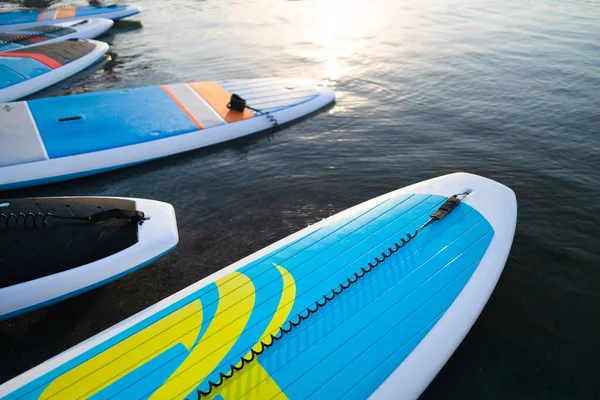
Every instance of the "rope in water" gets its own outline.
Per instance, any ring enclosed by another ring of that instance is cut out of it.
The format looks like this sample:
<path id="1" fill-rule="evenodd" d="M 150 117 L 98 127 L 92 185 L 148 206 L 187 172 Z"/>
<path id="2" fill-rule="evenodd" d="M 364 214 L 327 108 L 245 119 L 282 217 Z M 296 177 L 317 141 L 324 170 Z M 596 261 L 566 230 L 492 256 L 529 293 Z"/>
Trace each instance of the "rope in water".
<path id="1" fill-rule="evenodd" d="M 400 237 L 400 243 L 397 241 L 385 251 L 381 251 L 381 256 L 375 256 L 373 262 L 368 262 L 366 267 L 361 267 L 359 272 L 354 272 L 353 276 L 340 283 L 323 296 L 321 300 L 315 301 L 314 305 L 305 308 L 306 314 L 302 311 L 282 325 L 275 334 L 270 334 L 266 340 L 262 340 L 258 343 L 259 349 L 251 348 L 249 358 L 242 356 L 236 365 L 230 364 L 228 373 L 219 373 L 219 380 L 215 382 L 208 380 L 208 390 L 204 391 L 200 389 L 196 389 L 198 398 L 209 395 L 212 391 L 220 386 L 234 375 L 236 371 L 240 371 L 246 365 L 253 361 L 267 349 L 272 346 L 313 314 L 323 307 L 352 286 L 416 237 L 420 231 L 449 214 L 470 192 L 464 192 L 452 196 L 447 199 L 438 210 L 431 215 L 429 220 L 415 230 L 414 234 L 407 233 L 405 237 Z"/>

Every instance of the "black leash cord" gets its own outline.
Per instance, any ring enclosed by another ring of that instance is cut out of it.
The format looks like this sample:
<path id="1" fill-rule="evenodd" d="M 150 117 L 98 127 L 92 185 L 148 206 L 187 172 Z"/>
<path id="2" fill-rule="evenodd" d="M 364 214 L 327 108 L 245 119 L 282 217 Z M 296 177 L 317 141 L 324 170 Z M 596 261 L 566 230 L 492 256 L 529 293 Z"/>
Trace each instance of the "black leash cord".
<path id="1" fill-rule="evenodd" d="M 407 244 L 418 235 L 419 232 L 434 222 L 440 220 L 451 212 L 470 192 L 465 192 L 460 194 L 456 194 L 448 198 L 436 212 L 432 214 L 427 222 L 417 229 L 414 234 L 406 233 L 406 237 L 400 237 L 400 243 L 396 242 L 385 251 L 381 252 L 381 256 L 375 256 L 373 262 L 368 262 L 366 267 L 361 267 L 359 273 L 355 272 L 352 277 L 340 283 L 329 292 L 324 295 L 321 300 L 315 301 L 314 305 L 305 308 L 306 313 L 300 312 L 281 326 L 276 334 L 270 334 L 267 340 L 259 342 L 260 349 L 256 350 L 252 347 L 249 352 L 249 358 L 242 356 L 237 365 L 229 364 L 230 370 L 226 373 L 219 373 L 219 380 L 215 382 L 208 380 L 209 389 L 206 392 L 196 388 L 198 398 L 209 395 L 215 389 L 222 385 L 226 379 L 231 378 L 235 373 L 254 360 L 266 350 L 304 321 L 349 288 Z"/>
<path id="2" fill-rule="evenodd" d="M 280 126 L 277 120 L 270 112 L 257 109 L 248 105 L 245 99 L 235 93 L 231 95 L 230 101 L 227 105 L 228 108 L 239 112 L 243 112 L 245 108 L 247 108 L 261 115 L 264 115 L 271 122 L 273 129 L 276 129 Z"/>
<path id="3" fill-rule="evenodd" d="M 104 210 L 88 216 L 63 216 L 40 212 L 36 213 L 10 213 L 6 214 L 0 213 L 0 229 L 31 229 L 48 227 L 49 219 L 72 220 L 92 223 L 96 223 L 113 219 L 127 219 L 141 224 L 147 219 L 142 211 L 136 211 L 117 209 Z"/>

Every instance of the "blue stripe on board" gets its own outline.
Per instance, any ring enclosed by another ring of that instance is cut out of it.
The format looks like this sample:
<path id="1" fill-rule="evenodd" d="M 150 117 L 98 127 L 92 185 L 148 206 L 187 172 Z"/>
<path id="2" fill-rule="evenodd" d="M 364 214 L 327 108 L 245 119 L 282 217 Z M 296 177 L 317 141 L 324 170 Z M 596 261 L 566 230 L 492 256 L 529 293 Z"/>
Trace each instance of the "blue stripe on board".
<path id="1" fill-rule="evenodd" d="M 53 70 L 41 62 L 30 58 L 10 57 L 2 57 L 0 54 L 0 67 L 4 70 L 8 70 L 23 77 L 25 80 L 33 78 L 51 71 Z"/>
<path id="2" fill-rule="evenodd" d="M 5 52 L 18 49 L 22 47 L 24 46 L 14 43 L 2 43 L 1 39 L 0 41 L 0 52 Z M 1 83 L 1 78 L 0 81 Z"/>
<path id="3" fill-rule="evenodd" d="M 126 6 L 113 6 L 109 7 L 103 6 L 98 7 L 90 6 L 84 6 L 82 7 L 77 7 L 75 15 L 77 17 L 82 17 L 86 16 L 93 17 L 91 16 L 97 17 L 101 17 L 103 14 L 126 10 Z"/>
<path id="4" fill-rule="evenodd" d="M 38 16 L 40 12 L 37 10 L 33 11 L 20 11 L 0 13 L 0 26 L 5 25 L 28 23 L 37 21 Z"/>
<path id="5" fill-rule="evenodd" d="M 104 150 L 156 140 L 197 131 L 197 127 L 168 95 L 159 86 L 126 90 L 120 90 L 32 100 L 28 103 L 50 158 L 56 158 Z M 59 119 L 80 118 L 75 120 L 59 121 Z"/>
<path id="6" fill-rule="evenodd" d="M 0 90 L 11 86 L 26 80 L 26 78 L 18 74 L 14 71 L 5 66 L 0 65 Z"/>
<path id="7" fill-rule="evenodd" d="M 158 389 L 169 377 L 186 358 L 188 351 L 182 343 L 178 343 L 115 382 L 88 398 L 90 400 L 97 400 L 113 398 L 118 395 L 121 398 L 128 398 L 132 399 L 137 398 L 136 394 L 145 391 L 150 393 Z M 132 387 L 135 387 L 135 393 L 132 393 Z"/>

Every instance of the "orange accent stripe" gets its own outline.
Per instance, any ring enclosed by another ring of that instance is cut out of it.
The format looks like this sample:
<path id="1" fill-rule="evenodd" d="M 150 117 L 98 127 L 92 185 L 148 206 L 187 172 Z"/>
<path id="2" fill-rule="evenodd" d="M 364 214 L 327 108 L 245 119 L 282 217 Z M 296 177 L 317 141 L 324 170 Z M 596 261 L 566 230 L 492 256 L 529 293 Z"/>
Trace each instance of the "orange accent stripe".
<path id="1" fill-rule="evenodd" d="M 226 105 L 230 102 L 231 94 L 224 88 L 216 82 L 211 81 L 209 82 L 192 82 L 187 84 L 191 87 L 227 122 L 230 123 L 252 118 L 254 115 L 247 109 L 242 112 L 228 109 Z"/>
<path id="2" fill-rule="evenodd" d="M 16 38 L 23 37 L 23 35 L 15 34 L 4 34 L 0 33 L 0 40 L 4 40 L 4 41 L 8 40 L 12 40 Z M 27 37 L 23 40 L 26 40 L 32 42 L 40 42 L 45 41 L 50 39 L 43 36 L 30 36 L 32 37 Z"/>
<path id="3" fill-rule="evenodd" d="M 40 62 L 53 69 L 60 68 L 63 64 L 45 55 L 41 54 L 34 53 L 16 52 L 4 52 L 0 53 L 0 57 L 12 57 L 29 58 L 34 59 Z"/>
<path id="4" fill-rule="evenodd" d="M 37 19 L 37 21 L 41 21 L 41 19 L 43 15 L 43 14 L 46 10 L 47 9 L 42 9 L 39 13 Z"/>
<path id="5" fill-rule="evenodd" d="M 34 36 L 26 39 L 27 40 L 34 43 L 40 43 L 49 40 L 49 38 L 42 36 Z"/>
<path id="6" fill-rule="evenodd" d="M 55 19 L 60 19 L 71 18 L 75 17 L 76 8 L 74 7 L 67 7 L 63 8 L 60 8 Z"/>
<path id="7" fill-rule="evenodd" d="M 161 87 L 169 96 L 181 109 L 190 119 L 196 126 L 198 129 L 202 130 L 203 128 L 202 126 L 196 119 L 184 106 L 168 89 L 165 85 L 161 85 Z"/>

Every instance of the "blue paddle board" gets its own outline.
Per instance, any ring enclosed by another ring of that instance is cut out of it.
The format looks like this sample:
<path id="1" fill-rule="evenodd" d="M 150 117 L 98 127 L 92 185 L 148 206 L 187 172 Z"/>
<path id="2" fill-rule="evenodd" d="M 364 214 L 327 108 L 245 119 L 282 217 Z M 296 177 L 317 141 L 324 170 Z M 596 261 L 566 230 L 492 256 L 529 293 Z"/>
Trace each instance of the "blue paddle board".
<path id="1" fill-rule="evenodd" d="M 29 48 L 45 44 L 55 43 L 72 39 L 92 39 L 102 34 L 112 27 L 114 23 L 111 19 L 95 18 L 49 25 L 44 25 L 36 27 L 10 30 L 0 34 L 0 52 L 13 51 L 18 49 Z"/>
<path id="2" fill-rule="evenodd" d="M 80 40 L 75 39 L 62 42 L 57 42 L 31 47 L 23 47 L 0 52 L 0 102 L 9 102 L 37 92 L 65 79 L 87 68 L 100 60 L 104 55 L 109 47 L 106 43 L 92 40 Z M 14 126 L 16 113 L 10 114 L 12 107 L 0 103 L 0 107 L 5 111 L 0 113 L 0 120 L 2 124 L 0 128 L 0 140 L 7 145 L 11 141 L 7 139 L 8 135 L 19 135 L 20 129 L 29 129 L 24 125 Z M 4 163 L 0 149 L 0 166 Z M 27 146 L 23 141 L 22 145 Z"/>
<path id="3" fill-rule="evenodd" d="M 10 189 L 60 181 L 102 172 L 224 142 L 279 126 L 313 113 L 334 101 L 334 92 L 324 84 L 308 79 L 267 78 L 262 79 L 195 82 L 39 99 L 4 105 L 0 103 L 0 139 L 5 145 L 0 148 L 0 190 Z M 227 107 L 233 94 L 241 96 L 249 107 L 241 111 Z M 45 46 L 37 46 L 30 50 L 35 51 Z M 0 52 L 0 69 L 3 56 Z"/>
<path id="4" fill-rule="evenodd" d="M 14 379 L 0 386 L 0 397 L 4 399 L 255 399 L 412 399 L 418 397 L 467 334 L 494 289 L 509 253 L 516 225 L 516 202 L 514 192 L 499 183 L 474 175 L 459 173 L 430 180 L 377 197 L 304 229 L 208 277 Z"/>
<path id="5" fill-rule="evenodd" d="M 19 199 L 0 199 L 0 314 L 0 320 L 7 319 L 54 303 L 82 293 L 117 279 L 146 265 L 173 249 L 178 241 L 174 208 L 170 204 L 144 199 L 93 197 L 39 197 Z"/>
<path id="6" fill-rule="evenodd" d="M 39 9 L 24 9 L 0 11 L 0 32 L 4 32 L 8 30 L 33 27 L 51 24 L 54 22 L 67 22 L 91 18 L 105 18 L 113 20 L 119 20 L 137 14 L 141 12 L 141 8 L 137 6 L 117 5 L 110 5 L 106 6 L 69 6 L 53 8 Z"/>

